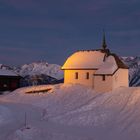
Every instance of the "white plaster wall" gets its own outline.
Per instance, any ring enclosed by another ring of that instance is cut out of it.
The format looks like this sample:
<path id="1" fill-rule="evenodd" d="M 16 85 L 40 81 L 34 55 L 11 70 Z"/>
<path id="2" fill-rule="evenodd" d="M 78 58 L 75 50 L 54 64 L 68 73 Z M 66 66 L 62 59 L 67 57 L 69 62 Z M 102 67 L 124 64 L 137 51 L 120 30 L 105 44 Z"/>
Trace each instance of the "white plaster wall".
<path id="1" fill-rule="evenodd" d="M 64 73 L 64 83 L 76 83 L 88 86 L 93 88 L 94 87 L 93 74 L 94 74 L 96 70 L 65 70 Z M 78 72 L 78 79 L 75 79 L 75 73 Z M 89 79 L 86 79 L 86 73 L 89 72 Z"/>
<path id="2" fill-rule="evenodd" d="M 113 77 L 111 76 L 105 76 L 105 81 L 102 80 L 102 76 L 94 76 L 94 88 L 96 92 L 108 92 L 112 90 L 113 88 Z"/>
<path id="3" fill-rule="evenodd" d="M 129 85 L 129 80 L 128 69 L 118 69 L 116 73 L 112 76 L 105 76 L 105 81 L 102 80 L 102 76 L 93 76 L 93 74 L 97 71 L 95 70 L 65 70 L 64 73 L 64 83 L 76 83 L 88 86 L 92 88 L 94 88 L 95 91 L 100 92 L 108 92 L 118 87 L 123 86 L 128 87 Z M 78 72 L 78 79 L 75 79 L 75 73 Z M 89 72 L 89 79 L 86 79 L 86 73 Z"/>
<path id="4" fill-rule="evenodd" d="M 114 74 L 113 79 L 113 89 L 114 89 L 121 86 L 128 87 L 129 85 L 129 73 L 128 69 L 118 69 L 118 71 Z"/>

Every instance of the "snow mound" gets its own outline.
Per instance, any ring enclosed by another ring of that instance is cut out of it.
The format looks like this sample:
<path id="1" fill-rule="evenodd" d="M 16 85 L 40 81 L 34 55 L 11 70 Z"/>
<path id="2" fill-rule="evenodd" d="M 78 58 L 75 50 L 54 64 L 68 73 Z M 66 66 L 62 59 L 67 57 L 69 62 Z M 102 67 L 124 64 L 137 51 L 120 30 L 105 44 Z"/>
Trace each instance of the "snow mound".
<path id="1" fill-rule="evenodd" d="M 22 103 L 31 104 L 40 107 L 44 109 L 47 109 L 47 114 L 49 114 L 49 117 L 54 118 L 57 116 L 62 115 L 70 111 L 74 110 L 83 106 L 87 104 L 96 96 L 96 92 L 95 94 L 94 91 L 86 87 L 80 85 L 66 84 L 67 85 L 61 84 L 57 84 L 59 85 L 51 85 L 35 86 L 24 88 L 18 89 L 13 92 L 10 94 L 2 98 L 9 101 Z M 39 92 L 40 93 L 30 94 L 26 94 L 26 92 L 37 89 L 38 91 L 38 89 L 42 90 L 43 89 L 48 89 L 46 88 L 51 88 L 51 90 L 45 93 Z"/>

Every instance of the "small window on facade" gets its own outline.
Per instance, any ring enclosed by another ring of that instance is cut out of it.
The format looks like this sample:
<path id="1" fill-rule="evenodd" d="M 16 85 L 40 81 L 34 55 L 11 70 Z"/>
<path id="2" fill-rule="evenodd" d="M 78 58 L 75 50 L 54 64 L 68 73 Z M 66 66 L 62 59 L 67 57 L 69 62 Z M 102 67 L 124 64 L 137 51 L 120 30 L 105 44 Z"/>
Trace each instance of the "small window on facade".
<path id="1" fill-rule="evenodd" d="M 105 75 L 102 76 L 102 81 L 105 81 Z"/>
<path id="2" fill-rule="evenodd" d="M 86 75 L 86 79 L 89 79 L 89 72 L 87 72 Z"/>
<path id="3" fill-rule="evenodd" d="M 78 79 L 78 72 L 76 72 L 75 75 L 75 79 Z"/>

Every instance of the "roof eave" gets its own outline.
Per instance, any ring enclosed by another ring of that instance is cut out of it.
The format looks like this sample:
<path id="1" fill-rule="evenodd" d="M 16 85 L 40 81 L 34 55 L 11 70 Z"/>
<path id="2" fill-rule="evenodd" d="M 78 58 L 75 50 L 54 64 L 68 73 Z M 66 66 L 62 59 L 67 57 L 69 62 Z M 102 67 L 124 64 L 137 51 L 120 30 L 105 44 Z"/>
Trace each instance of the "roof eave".
<path id="1" fill-rule="evenodd" d="M 61 70 L 98 70 L 98 68 L 63 68 L 62 66 Z"/>

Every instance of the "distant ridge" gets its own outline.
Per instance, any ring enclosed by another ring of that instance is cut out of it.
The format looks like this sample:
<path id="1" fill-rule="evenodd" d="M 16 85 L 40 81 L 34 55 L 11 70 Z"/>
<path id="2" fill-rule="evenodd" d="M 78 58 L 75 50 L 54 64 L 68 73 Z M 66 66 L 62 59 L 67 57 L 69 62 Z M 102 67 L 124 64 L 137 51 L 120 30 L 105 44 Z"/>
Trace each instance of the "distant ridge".
<path id="1" fill-rule="evenodd" d="M 47 84 L 51 84 L 62 83 L 63 81 L 63 71 L 61 70 L 61 66 L 60 66 L 56 64 L 50 64 L 46 62 L 32 62 L 34 63 L 26 64 L 25 64 L 19 67 L 13 67 L 13 68 L 9 66 L 2 64 L 0 64 L 0 69 L 5 70 L 12 70 L 18 74 L 22 77 L 24 77 L 21 80 L 20 85 L 21 87 L 24 86 L 38 85 Z"/>

